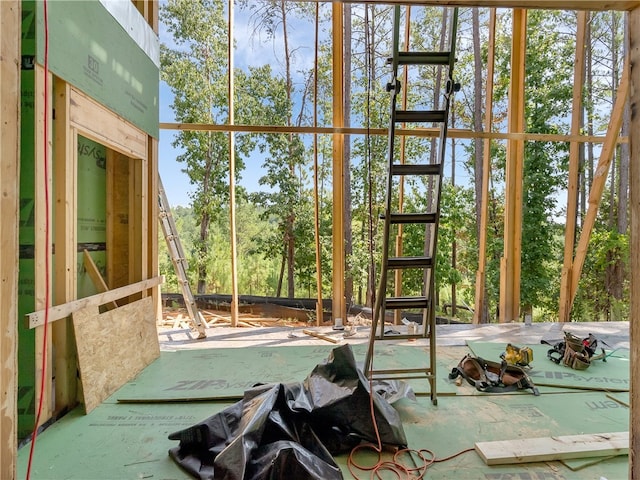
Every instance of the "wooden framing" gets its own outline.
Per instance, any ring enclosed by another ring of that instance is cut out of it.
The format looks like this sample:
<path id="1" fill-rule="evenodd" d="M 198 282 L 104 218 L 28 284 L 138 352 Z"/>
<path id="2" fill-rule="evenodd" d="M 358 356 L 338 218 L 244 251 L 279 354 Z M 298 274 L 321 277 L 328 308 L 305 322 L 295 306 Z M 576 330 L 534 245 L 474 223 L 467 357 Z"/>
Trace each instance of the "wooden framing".
<path id="1" fill-rule="evenodd" d="M 477 324 L 482 323 L 485 307 L 486 283 L 486 259 L 489 192 L 491 140 L 485 138 L 483 149 L 483 167 L 481 213 L 479 232 L 479 262 L 476 276 L 475 305 L 473 323 Z M 485 92 L 485 132 L 491 132 L 493 121 L 493 96 L 495 53 L 496 10 L 492 9 L 490 16 L 489 46 L 487 68 L 487 82 Z"/>
<path id="2" fill-rule="evenodd" d="M 0 1 L 0 125 L 0 193 L 0 217 L 2 221 L 0 229 L 0 301 L 3 306 L 0 310 L 0 387 L 0 478 L 15 479 L 16 473 L 17 428 L 17 322 L 18 265 L 19 185 L 20 85 L 20 49 L 21 1 Z"/>
<path id="3" fill-rule="evenodd" d="M 333 235 L 332 242 L 333 288 L 332 315 L 335 327 L 346 318 L 346 300 L 344 295 L 345 281 L 345 263 L 344 252 L 345 240 L 344 235 L 345 231 L 343 206 L 344 202 L 344 176 L 342 167 L 344 152 L 344 137 L 343 133 L 335 132 L 333 136 L 333 180 L 332 184 L 333 196 Z M 332 6 L 333 50 L 333 125 L 339 128 L 344 127 L 344 85 L 343 54 L 344 50 L 343 39 L 343 6 L 338 2 L 334 2 Z"/>
<path id="4" fill-rule="evenodd" d="M 579 162 L 580 146 L 578 142 L 571 141 L 570 146 L 569 177 L 567 199 L 567 214 L 565 232 L 564 259 L 561 279 L 559 313 L 559 321 L 564 322 L 569 321 L 569 315 L 571 308 L 570 298 L 573 263 L 573 255 L 575 242 L 579 172 Z M 585 35 L 588 16 L 587 12 L 579 12 L 577 18 L 578 28 L 576 42 L 576 48 L 574 70 L 574 86 L 572 104 L 571 134 L 579 134 L 581 125 L 582 105 L 582 94 L 585 71 Z"/>
<path id="5" fill-rule="evenodd" d="M 51 243 L 56 243 L 56 266 L 52 273 L 56 288 L 49 314 L 50 318 L 66 318 L 83 303 L 104 302 L 117 295 L 140 297 L 150 294 L 159 299 L 156 244 L 157 142 L 138 130 L 88 97 L 51 77 L 41 68 L 37 69 L 35 142 L 38 147 L 36 184 L 54 186 L 50 203 L 39 190 L 36 200 L 37 229 L 36 238 L 36 318 L 42 320 L 47 300 L 45 265 L 51 258 Z M 0 213 L 2 220 L 0 243 L 0 296 L 5 306 L 0 312 L 0 346 L 2 401 L 0 408 L 0 478 L 15 478 L 16 430 L 16 353 L 17 295 L 19 164 L 19 130 L 20 0 L 0 1 L 0 118 L 3 124 L 0 132 Z M 128 219 L 137 225 L 127 230 L 127 258 L 140 262 L 128 267 L 126 284 L 98 296 L 75 300 L 75 288 L 74 213 L 77 207 L 73 152 L 77 149 L 77 135 L 86 136 L 108 147 L 121 166 L 113 175 L 127 174 Z M 640 97 L 640 1 L 554 0 L 452 0 L 432 1 L 390 0 L 386 3 L 470 6 L 527 9 L 539 8 L 589 10 L 629 10 L 631 43 L 629 81 L 631 112 L 630 145 L 631 277 L 631 305 L 630 322 L 632 367 L 640 363 L 640 279 Z M 162 123 L 161 128 L 232 131 L 262 131 L 330 134 L 334 136 L 334 170 L 340 173 L 344 134 L 367 134 L 366 129 L 344 128 L 342 121 L 342 63 L 337 60 L 334 66 L 334 125 L 326 128 L 298 127 L 210 126 Z M 52 325 L 56 354 L 56 411 L 74 400 L 74 358 L 70 351 L 74 347 L 68 320 Z M 514 124 L 508 133 L 486 131 L 481 133 L 451 129 L 448 135 L 454 138 L 477 138 L 507 140 L 516 151 L 523 141 L 604 142 L 606 150 L 624 139 L 579 136 L 574 130 L 571 135 L 537 135 L 524 133 Z M 631 375 L 630 478 L 640 478 L 640 467 L 635 454 L 640 451 L 640 396 L 637 378 Z M 334 181 L 334 238 L 334 252 L 342 252 L 342 182 L 339 174 Z M 334 255 L 334 317 L 344 318 L 344 262 Z M 134 0 L 135 4 L 157 32 L 158 3 L 151 0 Z M 342 4 L 334 1 L 334 49 L 342 51 Z M 56 107 L 56 130 L 45 133 L 44 118 L 51 118 L 44 105 L 47 97 Z M 511 292 L 504 297 L 504 320 L 514 318 L 514 286 L 510 285 Z M 47 242 L 44 219 L 54 217 L 57 225 L 53 242 Z M 45 138 L 52 139 L 50 160 L 54 170 L 44 171 Z M 41 394 L 46 405 L 43 420 L 51 415 L 51 382 Z M 427 129 L 408 132 L 398 129 L 397 134 L 435 136 L 438 132 Z M 52 359 L 50 343 L 38 350 L 38 366 L 44 354 Z M 42 323 L 36 322 L 38 346 L 43 344 Z M 386 129 L 373 129 L 370 134 L 386 135 Z M 37 374 L 50 378 L 49 368 Z M 525 44 L 520 37 L 514 40 L 519 48 Z M 49 92 L 43 87 L 48 79 Z"/>
<path id="6" fill-rule="evenodd" d="M 630 238 L 630 258 L 631 280 L 630 292 L 631 302 L 629 326 L 630 334 L 630 372 L 632 372 L 630 386 L 630 449 L 629 456 L 630 472 L 629 479 L 640 479 L 640 460 L 637 456 L 640 452 L 640 378 L 635 373 L 640 363 L 640 7 L 636 7 L 629 15 L 630 47 L 629 57 L 630 73 L 630 107 L 631 111 L 630 140 Z"/>
<path id="7" fill-rule="evenodd" d="M 503 323 L 518 320 L 520 312 L 520 273 L 522 222 L 522 201 L 524 150 L 524 140 L 514 138 L 507 141 L 506 164 L 504 250 L 500 266 L 500 302 L 499 321 Z M 521 8 L 513 11 L 512 49 L 511 58 L 511 78 L 509 90 L 508 132 L 524 133 L 524 91 L 526 44 L 526 30 L 527 12 Z"/>

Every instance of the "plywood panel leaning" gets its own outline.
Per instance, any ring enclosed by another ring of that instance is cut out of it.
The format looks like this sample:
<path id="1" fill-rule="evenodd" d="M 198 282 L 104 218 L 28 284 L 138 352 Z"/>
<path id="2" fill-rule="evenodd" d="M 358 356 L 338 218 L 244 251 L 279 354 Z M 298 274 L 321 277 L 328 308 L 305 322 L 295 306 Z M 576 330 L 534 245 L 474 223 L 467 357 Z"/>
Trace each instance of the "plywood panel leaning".
<path id="1" fill-rule="evenodd" d="M 87 413 L 92 410 L 124 384 L 133 378 L 145 367 L 158 358 L 160 353 L 156 331 L 153 298 L 150 296 L 108 312 L 100 314 L 95 306 L 79 310 L 72 315 L 78 351 L 78 360 L 85 408 Z"/>

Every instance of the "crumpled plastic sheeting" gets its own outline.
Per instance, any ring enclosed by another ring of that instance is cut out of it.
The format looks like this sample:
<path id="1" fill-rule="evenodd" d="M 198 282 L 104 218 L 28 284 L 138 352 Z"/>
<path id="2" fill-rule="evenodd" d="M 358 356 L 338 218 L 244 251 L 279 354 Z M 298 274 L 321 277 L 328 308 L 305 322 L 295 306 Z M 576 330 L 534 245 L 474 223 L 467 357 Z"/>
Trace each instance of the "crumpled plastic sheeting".
<path id="1" fill-rule="evenodd" d="M 194 477 L 204 480 L 254 480 L 271 479 L 324 480 L 343 479 L 342 473 L 331 455 L 347 452 L 362 441 L 378 443 L 370 413 L 369 381 L 357 366 L 349 344 L 334 349 L 326 360 L 317 366 L 302 383 L 261 385 L 246 391 L 242 400 L 197 424 L 169 435 L 169 439 L 180 441 L 180 445 L 169 450 L 170 457 Z M 382 444 L 405 447 L 407 442 L 399 415 L 390 403 L 404 397 L 415 398 L 412 391 L 405 382 L 392 381 L 373 383 L 374 412 Z"/>

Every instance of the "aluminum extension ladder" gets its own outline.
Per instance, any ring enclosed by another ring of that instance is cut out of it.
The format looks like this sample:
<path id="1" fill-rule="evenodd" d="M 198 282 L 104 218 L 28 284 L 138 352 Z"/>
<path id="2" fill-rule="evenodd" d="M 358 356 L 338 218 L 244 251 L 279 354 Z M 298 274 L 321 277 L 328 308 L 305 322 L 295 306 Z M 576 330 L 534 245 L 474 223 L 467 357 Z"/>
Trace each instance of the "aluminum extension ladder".
<path id="1" fill-rule="evenodd" d="M 188 265 L 182 247 L 162 182 L 158 175 L 158 195 L 159 219 L 164 236 L 168 249 L 181 289 L 185 305 L 192 323 L 198 332 L 198 339 L 206 338 L 206 333 L 205 329 L 206 323 L 198 309 L 189 284 L 187 275 Z"/>
<path id="2" fill-rule="evenodd" d="M 394 379 L 425 378 L 429 381 L 431 402 L 437 405 L 436 384 L 435 293 L 435 264 L 440 206 L 440 199 L 451 94 L 460 87 L 453 80 L 458 9 L 453 7 L 448 24 L 449 50 L 436 52 L 400 51 L 399 37 L 401 18 L 400 6 L 396 6 L 394 13 L 393 40 L 393 54 L 387 61 L 392 67 L 392 77 L 386 88 L 391 93 L 390 121 L 388 135 L 388 171 L 381 268 L 364 371 L 370 379 Z M 435 105 L 435 110 L 401 110 L 397 105 L 402 86 L 397 74 L 400 66 L 431 66 L 445 83 L 442 105 Z M 427 338 L 430 352 L 423 365 L 413 368 L 374 370 L 373 361 L 376 341 Z M 395 128 L 399 124 L 412 124 L 418 126 L 439 126 L 439 134 L 436 140 L 435 153 L 430 159 L 422 159 L 415 163 L 408 164 L 397 161 Z M 426 211 L 406 212 L 402 205 L 392 205 L 399 197 L 400 184 L 406 179 L 422 180 L 430 192 L 431 202 Z M 424 233 L 424 250 L 420 256 L 402 256 L 402 244 L 392 255 L 389 250 L 396 245 L 391 236 L 412 223 Z M 422 291 L 409 296 L 397 295 L 403 290 L 391 282 L 396 271 L 407 272 L 412 269 L 420 273 L 424 281 Z M 399 331 L 395 325 L 390 328 L 385 327 L 386 310 L 400 311 L 421 310 L 421 322 L 404 321 L 407 330 Z"/>

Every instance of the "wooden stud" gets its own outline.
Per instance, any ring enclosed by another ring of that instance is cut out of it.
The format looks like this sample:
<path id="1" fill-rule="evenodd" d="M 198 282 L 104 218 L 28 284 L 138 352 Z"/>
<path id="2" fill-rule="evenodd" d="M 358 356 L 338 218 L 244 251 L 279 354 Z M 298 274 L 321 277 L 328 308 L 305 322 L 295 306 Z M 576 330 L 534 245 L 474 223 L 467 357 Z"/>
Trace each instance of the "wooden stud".
<path id="1" fill-rule="evenodd" d="M 344 145 L 344 135 L 340 133 L 333 133 L 333 172 L 332 176 L 333 204 L 333 229 L 332 248 L 333 282 L 332 315 L 335 326 L 338 319 L 345 321 L 346 311 L 346 303 L 344 295 L 345 287 L 344 230 L 344 182 L 343 167 Z M 344 83 L 343 60 L 344 43 L 343 32 L 343 5 L 339 2 L 332 2 L 333 90 L 333 126 L 340 128 L 344 126 Z"/>
<path id="2" fill-rule="evenodd" d="M 101 274 L 98 267 L 93 260 L 89 251 L 84 248 L 83 255 L 83 264 L 98 293 L 103 293 L 109 291 L 108 286 Z M 107 310 L 112 310 L 118 307 L 117 303 L 114 300 L 105 304 Z M 62 322 L 58 322 L 57 325 Z"/>
<path id="3" fill-rule="evenodd" d="M 148 212 L 147 217 L 147 229 L 148 233 L 147 242 L 147 264 L 146 277 L 151 278 L 159 276 L 159 250 L 158 246 L 159 224 L 158 220 L 159 216 L 158 197 L 159 193 L 158 158 L 158 141 L 149 135 L 148 140 L 148 154 L 147 169 L 148 189 L 147 208 Z M 151 289 L 151 295 L 155 298 L 154 303 L 155 315 L 157 319 L 162 319 L 162 311 L 161 294 L 159 286 Z"/>
<path id="4" fill-rule="evenodd" d="M 507 142 L 506 167 L 504 246 L 504 254 L 501 260 L 500 283 L 500 323 L 516 321 L 519 317 L 520 278 L 521 258 L 523 166 L 524 156 L 524 142 L 519 139 L 512 139 Z M 524 99 L 526 30 L 527 10 L 518 9 L 513 11 L 513 22 L 511 68 L 511 76 L 509 90 L 509 103 L 508 126 L 509 132 L 524 132 Z"/>
<path id="5" fill-rule="evenodd" d="M 77 133 L 69 124 L 69 105 L 70 85 L 57 78 L 54 82 L 54 107 L 56 114 L 54 121 L 53 155 L 52 170 L 55 196 L 53 210 L 53 218 L 55 222 L 54 241 L 56 248 L 56 260 L 53 266 L 53 276 L 56 287 L 52 293 L 54 305 L 63 304 L 76 298 L 77 292 L 77 162 Z M 68 318 L 52 325 L 52 340 L 56 351 L 54 362 L 56 374 L 55 407 L 56 412 L 73 407 L 77 401 L 77 356 L 71 320 Z"/>
<path id="6" fill-rule="evenodd" d="M 313 137 L 314 179 L 314 235 L 316 266 L 316 285 L 317 293 L 316 316 L 316 326 L 320 326 L 323 319 L 322 264 L 321 259 L 320 230 L 320 213 L 319 184 L 318 145 L 318 134 L 314 132 Z M 318 66 L 319 44 L 319 5 L 317 2 L 315 13 L 315 32 L 314 55 L 313 124 L 314 128 L 318 126 Z"/>
<path id="7" fill-rule="evenodd" d="M 239 312 L 238 307 L 237 249 L 236 220 L 235 183 L 235 136 L 233 132 L 228 132 L 229 146 L 229 172 L 230 214 L 230 241 L 231 247 L 230 251 L 232 291 L 231 308 L 231 326 L 236 327 L 238 323 Z M 232 126 L 235 122 L 234 115 L 234 59 L 233 50 L 234 4 L 233 0 L 229 0 L 228 7 L 228 84 L 229 118 L 228 124 Z"/>
<path id="8" fill-rule="evenodd" d="M 20 73 L 21 2 L 17 0 L 0 2 L 0 105 L 0 202 L 0 216 L 2 223 L 0 242 L 0 300 L 3 306 L 0 311 L 0 411 L 0 478 L 16 478 L 17 426 L 17 325 L 18 264 L 19 192 Z"/>
<path id="9" fill-rule="evenodd" d="M 630 346 L 630 372 L 636 372 L 640 362 L 640 6 L 629 13 L 629 23 L 630 45 L 629 57 L 630 71 L 630 87 L 629 102 L 631 113 L 630 138 L 630 242 L 630 312 L 629 316 Z M 640 462 L 637 455 L 640 450 L 640 380 L 637 374 L 630 375 L 630 401 L 631 407 L 630 426 L 629 479 L 640 479 Z"/>
<path id="10" fill-rule="evenodd" d="M 481 213 L 479 232 L 479 262 L 476 277 L 475 303 L 473 323 L 477 324 L 481 323 L 481 317 L 485 308 L 486 272 L 487 227 L 488 225 L 489 185 L 491 166 L 491 139 L 485 139 L 483 147 L 483 167 Z M 493 88 L 494 82 L 495 48 L 496 10 L 492 9 L 490 13 L 487 76 L 487 82 L 485 92 L 485 132 L 491 132 L 493 121 Z"/>
<path id="11" fill-rule="evenodd" d="M 52 103 L 51 74 L 39 66 L 35 67 L 35 133 L 34 137 L 35 147 L 35 241 L 35 273 L 34 277 L 35 305 L 36 309 L 45 309 L 51 305 L 52 269 L 52 185 L 51 167 L 52 163 L 51 147 L 52 131 Z M 52 372 L 51 368 L 52 350 L 52 343 L 48 325 L 43 322 L 42 326 L 35 331 L 35 377 L 36 405 L 42 404 L 39 426 L 52 416 L 51 400 L 52 390 Z"/>
<path id="12" fill-rule="evenodd" d="M 565 231 L 564 258 L 561 279 L 559 313 L 559 322 L 569 321 L 571 306 L 569 300 L 571 296 L 572 283 L 573 255 L 575 243 L 579 173 L 579 160 L 580 146 L 578 142 L 570 142 L 569 174 L 567 198 L 567 210 Z M 582 94 L 585 72 L 585 38 L 588 16 L 587 12 L 579 12 L 577 16 L 577 33 L 574 69 L 574 83 L 572 107 L 571 134 L 580 134 L 582 111 Z"/>

